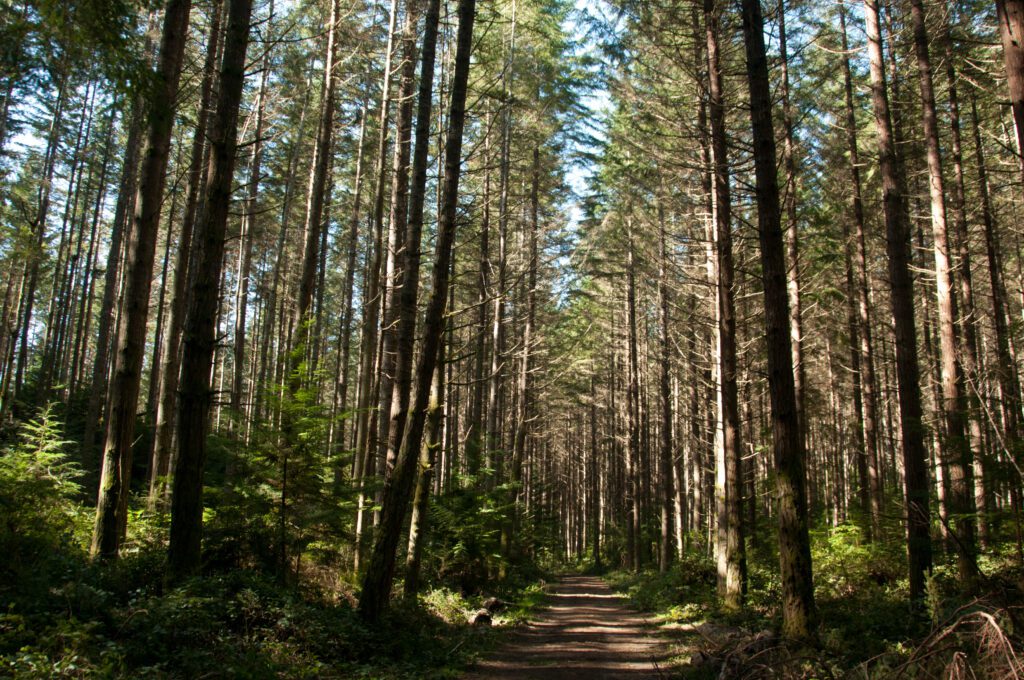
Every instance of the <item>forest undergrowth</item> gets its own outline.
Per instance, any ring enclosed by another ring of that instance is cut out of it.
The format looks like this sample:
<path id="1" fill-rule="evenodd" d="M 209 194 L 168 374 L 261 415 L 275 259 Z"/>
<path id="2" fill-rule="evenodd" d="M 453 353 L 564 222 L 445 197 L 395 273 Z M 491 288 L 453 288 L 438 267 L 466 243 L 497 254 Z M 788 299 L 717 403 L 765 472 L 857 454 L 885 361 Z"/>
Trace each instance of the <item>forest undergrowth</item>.
<path id="1" fill-rule="evenodd" d="M 716 591 L 716 567 L 713 559 L 693 546 L 663 574 L 653 568 L 639 572 L 615 570 L 604 573 L 604 578 L 642 610 L 655 614 L 660 629 L 671 637 L 677 667 L 682 678 L 871 678 L 1019 678 L 1024 670 L 1023 604 L 1024 572 L 1009 541 L 979 559 L 983 580 L 974 594 L 965 594 L 957 583 L 953 556 L 940 557 L 928 581 L 927 597 L 915 609 L 908 606 L 908 583 L 903 569 L 904 549 L 897 524 L 886 527 L 887 540 L 866 543 L 861 528 L 851 523 L 811 533 L 818 621 L 816 642 L 808 645 L 787 643 L 777 635 L 781 620 L 776 545 L 761 539 L 749 549 L 747 606 L 737 612 L 726 609 Z"/>
<path id="2" fill-rule="evenodd" d="M 456 678 L 468 663 L 495 645 L 504 629 L 524 622 L 543 602 L 543 572 L 529 563 L 505 564 L 503 579 L 487 581 L 486 572 L 501 565 L 482 563 L 486 543 L 466 544 L 446 528 L 445 512 L 459 514 L 456 506 L 438 513 L 435 542 L 454 541 L 445 552 L 449 559 L 425 563 L 425 586 L 414 600 L 396 600 L 380 623 L 371 626 L 357 616 L 354 575 L 336 572 L 324 557 L 343 548 L 322 543 L 302 551 L 306 561 L 283 573 L 274 562 L 273 518 L 251 498 L 238 493 L 219 500 L 208 538 L 205 567 L 201 575 L 170 587 L 165 580 L 167 514 L 133 507 L 122 560 L 107 563 L 90 560 L 87 551 L 94 509 L 81 502 L 80 470 L 67 459 L 60 424 L 49 409 L 23 427 L 19 437 L 0 457 L 0 554 L 0 677 L 23 678 Z M 474 625 L 473 616 L 493 597 L 502 602 L 489 625 Z M 480 525 L 453 516 L 448 522 L 476 532 Z"/>

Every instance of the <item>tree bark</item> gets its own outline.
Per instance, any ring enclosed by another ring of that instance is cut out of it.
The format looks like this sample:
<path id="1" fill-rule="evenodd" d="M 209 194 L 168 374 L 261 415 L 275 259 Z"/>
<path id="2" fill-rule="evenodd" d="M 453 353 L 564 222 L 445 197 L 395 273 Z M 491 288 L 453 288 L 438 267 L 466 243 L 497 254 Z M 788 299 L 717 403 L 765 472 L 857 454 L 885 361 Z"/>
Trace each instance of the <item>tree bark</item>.
<path id="1" fill-rule="evenodd" d="M 709 260 L 710 276 L 715 298 L 715 319 L 716 399 L 717 421 L 714 432 L 716 465 L 715 502 L 717 522 L 716 549 L 718 568 L 718 591 L 728 609 L 742 608 L 745 591 L 746 569 L 741 505 L 742 499 L 740 476 L 742 450 L 737 386 L 736 323 L 734 296 L 734 271 L 732 238 L 730 180 L 723 80 L 719 40 L 720 6 L 713 0 L 704 0 L 708 79 L 708 121 L 710 125 L 710 153 L 711 243 L 713 257 Z"/>
<path id="2" fill-rule="evenodd" d="M 223 0 L 216 0 L 212 6 L 197 116 L 197 123 L 190 152 L 188 190 L 178 245 L 169 315 L 162 353 L 163 363 L 150 468 L 149 501 L 151 508 L 166 497 L 169 484 L 181 362 L 181 337 L 187 302 L 186 296 L 193 234 L 205 181 L 208 125 L 217 63 L 221 42 L 221 21 Z"/>
<path id="3" fill-rule="evenodd" d="M 659 559 L 659 572 L 667 573 L 673 555 L 672 544 L 673 538 L 674 498 L 673 416 L 671 385 L 671 361 L 669 333 L 671 324 L 668 273 L 669 262 L 664 212 L 664 207 L 659 202 L 658 209 L 659 235 L 659 274 L 658 289 L 661 332 L 659 340 L 660 362 L 660 391 L 661 413 L 659 458 L 660 477 L 659 488 L 661 507 L 661 529 Z"/>
<path id="4" fill-rule="evenodd" d="M 393 473 L 389 481 L 385 483 L 381 524 L 362 584 L 359 611 L 364 620 L 376 622 L 388 603 L 394 574 L 397 544 L 410 499 L 426 417 L 426 408 L 446 321 L 445 316 L 456 222 L 466 101 L 475 14 L 475 0 L 459 0 L 457 44 L 451 93 L 449 127 L 445 145 L 445 169 L 436 241 L 432 288 L 425 315 L 422 348 L 416 367 L 412 405 Z"/>
<path id="5" fill-rule="evenodd" d="M 121 529 L 126 523 L 135 424 L 145 340 L 154 257 L 176 101 L 186 42 L 191 0 L 168 0 L 165 11 L 156 81 L 149 103 L 147 140 L 143 156 L 133 233 L 134 238 L 128 263 L 124 296 L 125 306 L 117 336 L 117 352 L 110 402 L 91 554 L 105 559 L 117 558 L 121 542 Z"/>
<path id="6" fill-rule="evenodd" d="M 915 50 L 918 68 L 928 172 L 936 287 L 941 367 L 942 407 L 945 429 L 942 449 L 948 460 L 950 509 L 955 518 L 958 567 L 961 583 L 965 588 L 972 589 L 977 576 L 973 481 L 973 453 L 966 435 L 965 401 L 962 368 L 958 360 L 961 344 L 956 325 L 958 321 L 957 301 L 953 285 L 951 257 L 949 245 L 944 183 L 930 54 L 922 0 L 910 0 Z"/>
<path id="7" fill-rule="evenodd" d="M 398 0 L 392 0 L 380 107 L 378 139 L 375 169 L 375 189 L 372 213 L 373 233 L 363 301 L 363 313 L 360 343 L 360 360 L 355 433 L 355 465 L 354 473 L 359 489 L 355 530 L 354 571 L 361 572 L 366 518 L 366 493 L 364 489 L 368 477 L 373 474 L 375 460 L 372 452 L 370 411 L 373 395 L 373 378 L 377 355 L 381 301 L 380 286 L 380 274 L 382 265 L 384 196 L 386 180 L 386 155 L 389 133 L 389 115 L 391 100 L 391 79 L 393 47 L 398 11 Z"/>
<path id="8" fill-rule="evenodd" d="M 1024 180 L 1024 0 L 996 0 L 996 6 L 1000 37 L 1004 51 L 1004 61 L 1007 78 L 1007 83 L 1016 136 L 1018 159 L 1022 180 Z"/>
<path id="9" fill-rule="evenodd" d="M 845 5 L 840 4 L 840 14 L 846 111 L 847 140 L 850 156 L 854 224 L 853 245 L 854 282 L 859 360 L 859 382 L 862 405 L 861 409 L 863 448 L 857 465 L 863 466 L 861 496 L 862 510 L 869 518 L 869 538 L 878 537 L 881 530 L 882 481 L 878 455 L 878 416 L 873 339 L 871 321 L 865 233 L 865 220 L 860 173 L 860 162 L 849 53 L 846 28 Z"/>
<path id="10" fill-rule="evenodd" d="M 929 488 L 923 425 L 914 308 L 913 281 L 910 270 L 910 231 L 904 216 L 903 199 L 897 174 L 893 128 L 886 82 L 885 66 L 877 0 L 864 0 L 865 19 L 871 80 L 873 110 L 878 142 L 891 296 L 893 315 L 901 435 L 903 444 L 908 529 L 907 534 L 909 582 L 911 598 L 915 601 L 924 595 L 924 578 L 932 563 L 930 533 Z"/>
<path id="11" fill-rule="evenodd" d="M 816 620 L 813 592 L 805 483 L 804 448 L 800 430 L 794 383 L 783 236 L 782 232 L 770 87 L 764 39 L 764 24 L 759 0 L 742 0 L 743 28 L 750 99 L 758 215 L 758 224 L 764 292 L 765 321 L 779 524 L 779 553 L 782 591 L 783 635 L 793 640 L 813 639 Z"/>
<path id="12" fill-rule="evenodd" d="M 244 392 L 245 360 L 248 306 L 253 244 L 256 227 L 262 167 L 264 124 L 268 80 L 270 72 L 270 47 L 266 46 L 261 65 L 260 83 L 256 98 L 252 148 L 249 164 L 249 173 L 247 195 L 243 210 L 238 260 L 235 301 L 235 316 L 232 348 L 233 366 L 230 408 L 232 421 L 237 428 L 237 434 L 245 442 L 249 419 L 254 415 L 249 408 Z M 266 35 L 272 35 L 274 22 L 274 4 L 271 0 L 266 26 Z"/>
<path id="13" fill-rule="evenodd" d="M 215 322 L 219 303 L 226 228 L 231 199 L 238 131 L 238 115 L 244 81 L 253 0 L 228 0 L 227 26 L 216 113 L 210 131 L 211 157 L 202 215 L 197 222 L 193 250 L 194 271 L 190 277 L 188 296 L 189 302 L 184 328 L 184 340 L 177 424 L 178 451 L 173 485 L 167 571 L 170 578 L 176 580 L 196 572 L 200 566 L 203 504 L 203 479 L 211 398 L 210 372 L 217 343 Z"/>

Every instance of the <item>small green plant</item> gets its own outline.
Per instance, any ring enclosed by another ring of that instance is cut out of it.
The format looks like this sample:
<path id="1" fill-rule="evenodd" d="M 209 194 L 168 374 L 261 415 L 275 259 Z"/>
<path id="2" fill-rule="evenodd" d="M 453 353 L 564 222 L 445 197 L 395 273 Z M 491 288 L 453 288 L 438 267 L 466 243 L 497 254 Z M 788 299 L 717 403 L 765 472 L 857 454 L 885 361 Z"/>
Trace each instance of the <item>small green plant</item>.
<path id="1" fill-rule="evenodd" d="M 63 438 L 62 425 L 55 416 L 54 405 L 43 407 L 35 418 L 23 423 L 14 442 L 0 453 L 0 524 L 0 548 L 7 557 L 7 568 L 16 570 L 19 563 L 29 563 L 63 545 L 73 542 L 76 525 L 83 512 L 74 500 L 82 491 L 77 481 L 82 474 L 79 468 L 69 460 L 66 452 L 69 442 Z"/>

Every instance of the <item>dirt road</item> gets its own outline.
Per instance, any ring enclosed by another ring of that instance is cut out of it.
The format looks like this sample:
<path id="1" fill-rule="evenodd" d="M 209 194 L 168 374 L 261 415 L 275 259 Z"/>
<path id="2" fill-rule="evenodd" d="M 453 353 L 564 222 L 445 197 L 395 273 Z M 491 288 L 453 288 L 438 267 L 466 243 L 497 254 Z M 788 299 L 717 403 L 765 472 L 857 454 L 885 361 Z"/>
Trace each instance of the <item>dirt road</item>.
<path id="1" fill-rule="evenodd" d="M 511 634 L 508 642 L 471 669 L 465 680 L 503 679 L 534 680 L 575 679 L 600 680 L 656 680 L 669 677 L 665 669 L 668 652 L 667 646 L 650 623 L 640 614 L 630 607 L 624 597 L 615 593 L 598 577 L 574 577 L 563 578 L 551 591 L 549 605 L 537 621 Z"/>

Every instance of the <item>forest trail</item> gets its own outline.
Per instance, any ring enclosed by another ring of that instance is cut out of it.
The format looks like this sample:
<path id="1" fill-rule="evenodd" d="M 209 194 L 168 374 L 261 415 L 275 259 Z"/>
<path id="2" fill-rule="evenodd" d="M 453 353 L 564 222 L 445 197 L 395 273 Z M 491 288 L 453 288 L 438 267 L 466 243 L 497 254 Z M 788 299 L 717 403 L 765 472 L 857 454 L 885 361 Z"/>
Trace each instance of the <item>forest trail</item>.
<path id="1" fill-rule="evenodd" d="M 624 597 L 614 592 L 598 577 L 573 576 L 563 578 L 549 591 L 550 602 L 540 619 L 513 634 L 509 642 L 475 666 L 464 680 L 482 680 L 486 678 L 514 678 L 518 680 L 580 679 L 595 680 L 627 679 L 632 680 L 653 680 L 667 676 L 666 665 L 669 654 L 668 647 L 647 619 L 628 605 Z"/>

